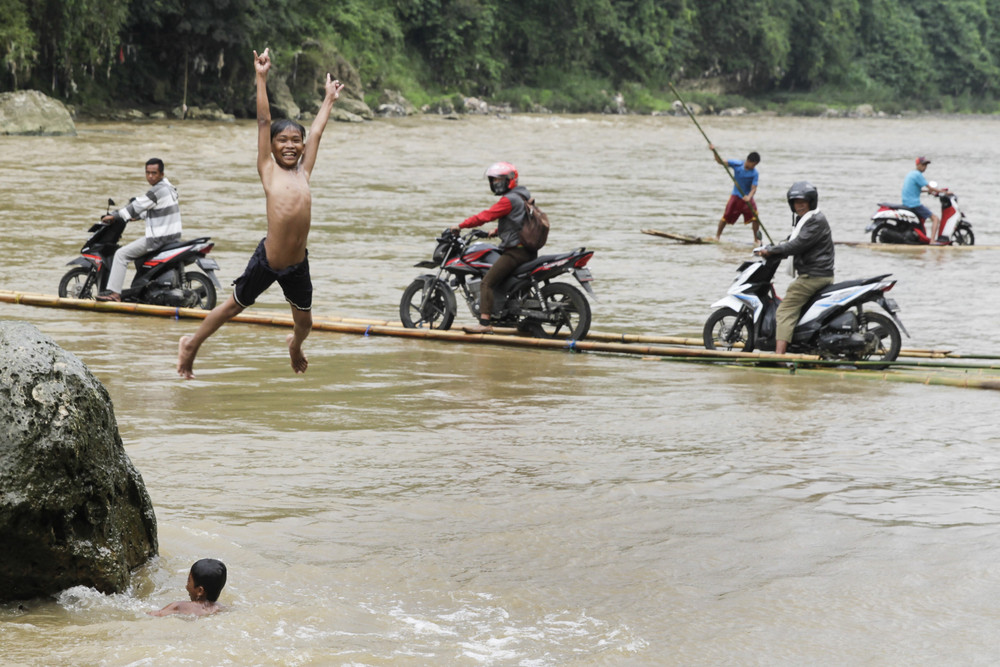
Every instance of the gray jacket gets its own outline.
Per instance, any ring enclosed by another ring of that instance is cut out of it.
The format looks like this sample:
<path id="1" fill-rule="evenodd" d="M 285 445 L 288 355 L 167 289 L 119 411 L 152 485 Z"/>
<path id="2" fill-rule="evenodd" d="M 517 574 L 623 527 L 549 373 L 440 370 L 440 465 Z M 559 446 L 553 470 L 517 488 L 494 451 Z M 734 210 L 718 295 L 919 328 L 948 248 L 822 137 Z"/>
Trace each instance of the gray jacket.
<path id="1" fill-rule="evenodd" d="M 767 254 L 781 258 L 794 256 L 793 267 L 798 274 L 816 277 L 834 276 L 834 246 L 830 226 L 824 215 L 818 209 L 793 239 L 784 241 L 775 245 L 766 246 Z"/>
<path id="2" fill-rule="evenodd" d="M 526 219 L 526 210 L 525 199 L 531 199 L 530 192 L 523 186 L 519 185 L 503 195 L 511 202 L 512 210 L 507 215 L 499 219 L 498 226 L 498 235 L 500 239 L 499 247 L 504 250 L 521 244 L 520 232 Z"/>

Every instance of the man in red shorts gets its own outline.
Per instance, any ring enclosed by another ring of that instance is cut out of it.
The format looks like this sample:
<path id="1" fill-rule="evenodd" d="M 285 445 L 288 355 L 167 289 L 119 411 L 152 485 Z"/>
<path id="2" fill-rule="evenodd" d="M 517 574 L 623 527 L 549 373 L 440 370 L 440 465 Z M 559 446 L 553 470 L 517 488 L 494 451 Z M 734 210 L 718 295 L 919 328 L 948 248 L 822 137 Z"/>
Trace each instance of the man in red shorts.
<path id="1" fill-rule="evenodd" d="M 723 161 L 713 145 L 709 146 L 719 164 L 727 165 L 733 169 L 733 175 L 736 182 L 733 189 L 717 228 L 716 241 L 720 240 L 723 229 L 728 224 L 733 224 L 742 215 L 744 224 L 751 223 L 754 242 L 755 246 L 760 240 L 759 221 L 756 212 L 757 208 L 753 198 L 757 189 L 759 174 L 756 168 L 760 161 L 760 155 L 756 151 L 749 153 L 745 161 L 733 160 Z"/>

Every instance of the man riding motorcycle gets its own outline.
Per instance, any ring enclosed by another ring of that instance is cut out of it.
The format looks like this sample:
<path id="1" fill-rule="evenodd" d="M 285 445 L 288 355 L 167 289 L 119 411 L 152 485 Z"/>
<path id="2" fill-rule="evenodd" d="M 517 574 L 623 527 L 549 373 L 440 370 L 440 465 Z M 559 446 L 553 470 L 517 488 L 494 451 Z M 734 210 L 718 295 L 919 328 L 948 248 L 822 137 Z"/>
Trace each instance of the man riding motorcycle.
<path id="1" fill-rule="evenodd" d="M 793 230 L 786 240 L 776 245 L 769 245 L 759 251 L 760 256 L 782 258 L 794 255 L 793 275 L 798 275 L 789 285 L 776 313 L 776 334 L 775 353 L 784 354 L 792 337 L 802 308 L 814 294 L 834 282 L 834 246 L 828 221 L 818 209 L 818 191 L 810 182 L 800 181 L 793 184 L 787 192 L 786 198 L 793 213 Z"/>
<path id="2" fill-rule="evenodd" d="M 914 230 L 922 242 L 936 244 L 947 243 L 948 239 L 939 238 L 940 228 L 940 218 L 920 202 L 920 196 L 923 190 L 937 196 L 941 191 L 929 183 L 924 176 L 927 166 L 931 161 L 925 157 L 921 156 L 915 159 L 915 168 L 908 173 L 904 180 L 901 192 L 902 204 L 916 215 L 920 223 L 920 228 Z M 927 238 L 924 222 L 929 217 L 932 222 L 931 234 Z"/>
<path id="3" fill-rule="evenodd" d="M 492 333 L 491 318 L 493 306 L 493 288 L 503 282 L 518 266 L 537 258 L 537 252 L 525 248 L 519 235 L 527 217 L 526 202 L 532 197 L 527 188 L 518 184 L 518 171 L 512 163 L 498 161 L 486 169 L 485 176 L 489 181 L 491 192 L 501 197 L 492 207 L 470 217 L 450 230 L 458 235 L 460 229 L 480 226 L 493 220 L 499 220 L 498 227 L 489 234 L 500 237 L 499 250 L 502 254 L 485 275 L 481 282 L 479 326 L 465 328 L 472 333 Z"/>

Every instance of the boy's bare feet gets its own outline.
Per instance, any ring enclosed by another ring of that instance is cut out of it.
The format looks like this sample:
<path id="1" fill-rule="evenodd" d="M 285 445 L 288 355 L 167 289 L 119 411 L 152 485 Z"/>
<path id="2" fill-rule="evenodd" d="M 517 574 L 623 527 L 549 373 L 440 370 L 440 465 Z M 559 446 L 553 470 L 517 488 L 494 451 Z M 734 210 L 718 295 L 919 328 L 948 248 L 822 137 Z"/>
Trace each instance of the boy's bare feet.
<path id="1" fill-rule="evenodd" d="M 294 334 L 288 334 L 286 340 L 288 345 L 292 368 L 296 374 L 301 374 L 306 372 L 308 365 L 308 360 L 301 347 L 301 342 L 297 341 Z"/>
<path id="2" fill-rule="evenodd" d="M 193 367 L 194 354 L 190 347 L 190 341 L 192 336 L 186 335 L 179 338 L 177 372 L 179 376 L 186 379 L 190 379 L 194 378 Z"/>

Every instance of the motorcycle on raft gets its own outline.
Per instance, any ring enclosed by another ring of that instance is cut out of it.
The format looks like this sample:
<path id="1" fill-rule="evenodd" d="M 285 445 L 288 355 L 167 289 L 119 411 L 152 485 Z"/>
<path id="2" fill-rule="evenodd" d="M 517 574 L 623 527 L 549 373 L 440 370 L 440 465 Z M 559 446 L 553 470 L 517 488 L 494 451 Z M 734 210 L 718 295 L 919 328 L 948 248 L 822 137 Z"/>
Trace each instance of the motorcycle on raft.
<path id="1" fill-rule="evenodd" d="M 121 294 L 122 301 L 174 307 L 198 308 L 210 311 L 216 305 L 217 291 L 222 288 L 214 272 L 220 268 L 216 261 L 206 256 L 214 246 L 209 237 L 201 237 L 191 240 L 182 240 L 168 244 L 134 261 L 135 274 L 131 283 Z M 81 256 L 67 263 L 73 267 L 62 277 L 57 292 L 61 298 L 94 299 L 100 291 L 106 288 L 113 258 L 126 225 L 127 221 L 116 219 L 109 223 L 98 222 L 87 230 L 91 235 L 81 249 Z M 204 272 L 184 270 L 194 263 Z M 113 199 L 108 199 L 108 212 L 115 205 Z"/>
<path id="2" fill-rule="evenodd" d="M 899 309 L 895 301 L 884 296 L 897 282 L 884 275 L 835 283 L 819 291 L 803 307 L 787 352 L 817 355 L 824 359 L 842 360 L 846 363 L 865 361 L 894 361 L 898 356 L 901 346 L 900 330 L 910 336 L 896 314 Z M 716 309 L 704 324 L 703 339 L 706 348 L 750 352 L 754 350 L 773 351 L 775 347 L 776 313 L 780 300 L 773 287 L 773 277 L 782 259 L 757 257 L 742 264 L 725 297 L 711 305 Z M 865 303 L 876 303 L 889 315 L 862 308 Z"/>
<path id="3" fill-rule="evenodd" d="M 927 232 L 915 213 L 911 209 L 899 204 L 880 202 L 879 207 L 866 228 L 871 234 L 871 242 L 876 243 L 927 245 L 933 240 L 928 237 Z M 945 188 L 937 196 L 940 201 L 941 208 L 939 238 L 943 237 L 955 245 L 974 245 L 975 239 L 971 224 L 959 208 L 957 195 Z M 932 181 L 931 186 L 937 187 Z"/>
<path id="4" fill-rule="evenodd" d="M 565 336 L 573 340 L 582 340 L 590 329 L 591 309 L 585 294 L 573 284 L 552 281 L 556 276 L 571 272 L 587 293 L 596 298 L 590 284 L 593 279 L 589 269 L 585 268 L 594 253 L 582 247 L 569 252 L 543 255 L 518 267 L 504 282 L 495 288 L 494 309 L 492 320 L 495 326 L 515 327 L 536 337 L 545 338 Z M 455 289 L 460 290 L 473 317 L 479 319 L 481 279 L 500 256 L 496 244 L 472 241 L 489 236 L 481 230 L 473 230 L 464 236 L 456 235 L 448 228 L 439 236 L 431 260 L 420 261 L 415 266 L 430 269 L 437 268 L 437 273 L 419 276 L 404 290 L 400 305 L 400 317 L 404 327 L 448 330 L 452 326 L 457 310 Z M 444 273 L 450 274 L 450 281 L 442 277 Z"/>

